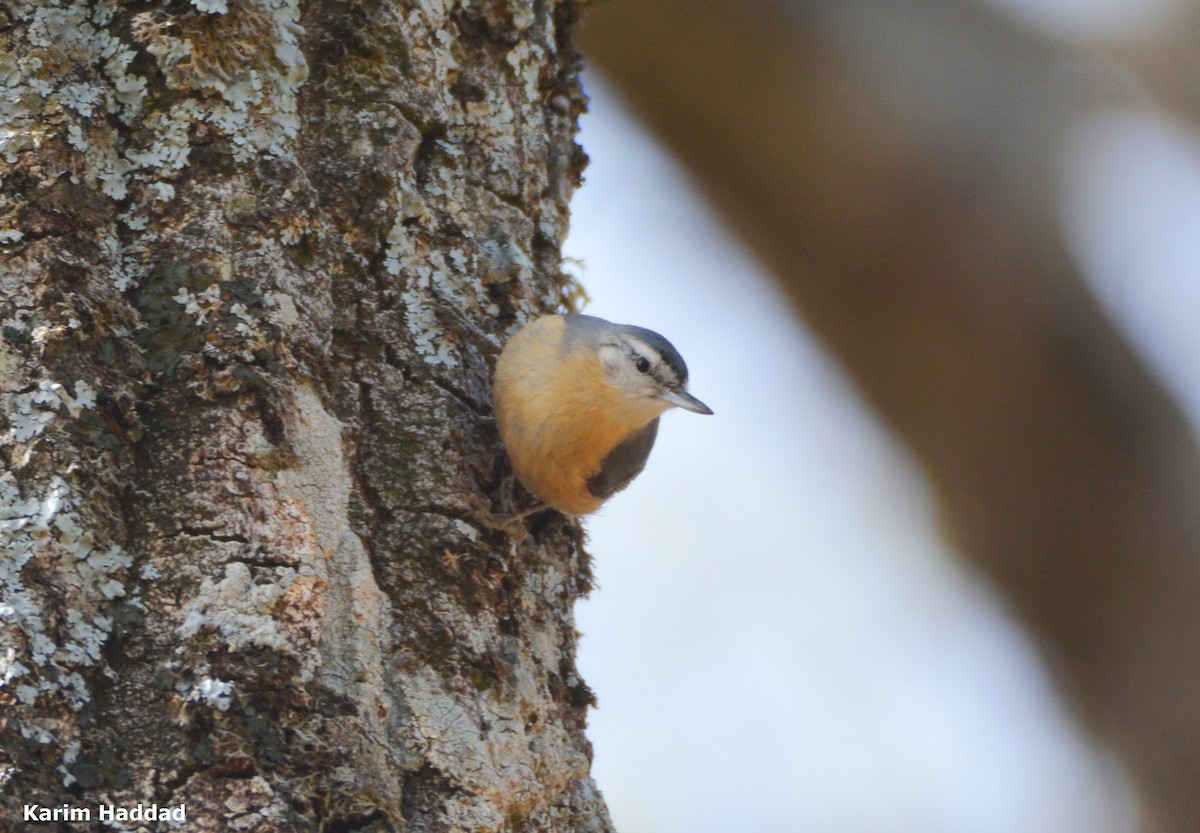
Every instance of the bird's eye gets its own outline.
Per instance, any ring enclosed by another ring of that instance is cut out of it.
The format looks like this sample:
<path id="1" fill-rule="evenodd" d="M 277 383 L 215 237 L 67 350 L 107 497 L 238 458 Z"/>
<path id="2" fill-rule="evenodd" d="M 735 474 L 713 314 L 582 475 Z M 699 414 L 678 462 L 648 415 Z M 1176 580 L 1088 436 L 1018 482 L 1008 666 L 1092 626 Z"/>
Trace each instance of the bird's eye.
<path id="1" fill-rule="evenodd" d="M 635 361 L 635 366 L 638 372 L 642 374 L 645 374 L 649 372 L 651 365 L 648 359 L 642 356 L 638 356 Z"/>

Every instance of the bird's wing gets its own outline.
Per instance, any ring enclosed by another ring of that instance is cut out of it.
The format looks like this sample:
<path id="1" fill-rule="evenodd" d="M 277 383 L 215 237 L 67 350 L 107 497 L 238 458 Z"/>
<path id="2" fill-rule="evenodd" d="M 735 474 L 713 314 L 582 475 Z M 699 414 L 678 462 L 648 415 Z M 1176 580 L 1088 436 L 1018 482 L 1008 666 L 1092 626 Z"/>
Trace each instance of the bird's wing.
<path id="1" fill-rule="evenodd" d="M 603 500 L 623 489 L 642 471 L 656 438 L 659 421 L 657 417 L 639 431 L 620 443 L 605 457 L 598 472 L 587 480 L 587 487 L 592 494 Z"/>

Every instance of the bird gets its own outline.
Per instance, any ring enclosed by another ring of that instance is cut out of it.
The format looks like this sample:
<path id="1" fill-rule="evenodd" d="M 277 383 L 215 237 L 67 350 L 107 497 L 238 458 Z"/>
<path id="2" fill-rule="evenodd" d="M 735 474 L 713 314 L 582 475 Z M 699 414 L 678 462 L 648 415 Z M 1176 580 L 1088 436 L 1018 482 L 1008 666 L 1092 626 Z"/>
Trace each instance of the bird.
<path id="1" fill-rule="evenodd" d="M 542 503 L 517 514 L 523 516 L 548 507 L 575 517 L 594 513 L 609 498 L 626 487 L 642 471 L 656 439 L 660 414 L 673 407 L 711 416 L 713 410 L 687 391 L 688 371 L 682 356 L 662 334 L 641 327 L 617 324 L 591 315 L 574 314 L 540 316 L 513 335 L 501 351 L 494 374 L 493 393 L 497 426 L 517 478 Z"/>

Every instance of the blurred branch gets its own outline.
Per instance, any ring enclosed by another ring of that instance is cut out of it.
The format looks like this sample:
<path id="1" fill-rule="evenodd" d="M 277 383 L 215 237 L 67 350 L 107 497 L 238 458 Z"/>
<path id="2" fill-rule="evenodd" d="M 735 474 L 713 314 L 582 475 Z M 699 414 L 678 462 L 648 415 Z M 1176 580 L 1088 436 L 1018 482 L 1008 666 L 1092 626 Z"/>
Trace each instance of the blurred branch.
<path id="1" fill-rule="evenodd" d="M 969 4 L 947 0 L 817 3 L 794 7 L 764 0 L 619 0 L 594 9 L 584 33 L 585 48 L 641 116 L 690 168 L 718 207 L 787 288 L 810 325 L 840 357 L 868 398 L 921 455 L 963 554 L 986 570 L 1054 660 L 1089 724 L 1116 748 L 1140 788 L 1152 831 L 1200 831 L 1200 558 L 1200 456 L 1179 411 L 1097 308 L 1060 240 L 1050 194 L 1060 133 L 1088 102 L 1065 56 Z"/>
<path id="2" fill-rule="evenodd" d="M 1200 51 L 1200 4 L 1193 2 L 1181 2 L 1175 13 L 1165 15 L 1159 26 L 1136 38 L 1100 45 L 1123 66 L 1128 68 L 1156 99 L 1191 122 L 1192 127 L 1200 126 L 1200 73 L 1196 59 Z"/>

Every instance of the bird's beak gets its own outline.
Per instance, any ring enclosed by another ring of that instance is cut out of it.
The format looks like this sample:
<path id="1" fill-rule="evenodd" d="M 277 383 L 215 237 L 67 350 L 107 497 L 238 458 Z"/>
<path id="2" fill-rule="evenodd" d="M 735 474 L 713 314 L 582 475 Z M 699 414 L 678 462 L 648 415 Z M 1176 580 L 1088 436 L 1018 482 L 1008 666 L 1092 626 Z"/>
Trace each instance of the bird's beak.
<path id="1" fill-rule="evenodd" d="M 706 415 L 712 415 L 713 411 L 698 399 L 685 391 L 675 391 L 667 390 L 660 395 L 661 399 L 673 405 L 684 409 L 693 412 Z"/>

